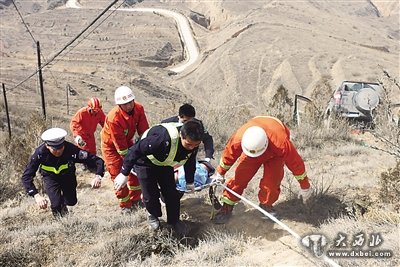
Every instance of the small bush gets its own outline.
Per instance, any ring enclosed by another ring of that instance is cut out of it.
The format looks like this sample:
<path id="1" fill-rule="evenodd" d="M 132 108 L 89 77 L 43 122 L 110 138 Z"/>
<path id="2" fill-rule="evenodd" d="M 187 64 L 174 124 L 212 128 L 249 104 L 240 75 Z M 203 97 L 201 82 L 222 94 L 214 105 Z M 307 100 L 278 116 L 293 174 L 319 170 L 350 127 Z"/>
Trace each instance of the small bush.
<path id="1" fill-rule="evenodd" d="M 273 116 L 277 118 L 286 124 L 290 125 L 292 121 L 292 117 L 293 101 L 289 96 L 288 90 L 282 85 L 280 85 L 272 99 L 267 110 L 268 110 L 268 114 L 269 116 Z"/>
<path id="2" fill-rule="evenodd" d="M 382 201 L 386 203 L 390 203 L 395 205 L 395 208 L 398 212 L 400 209 L 400 162 L 399 160 L 394 168 L 382 173 L 380 179 L 380 196 Z"/>
<path id="3" fill-rule="evenodd" d="M 22 189 L 20 180 L 19 180 L 30 157 L 34 150 L 40 143 L 40 135 L 46 128 L 46 123 L 38 113 L 33 113 L 24 127 L 23 126 L 24 131 L 20 133 L 14 133 L 10 140 L 9 138 L 2 141 L 1 146 L 5 148 L 5 149 L 0 150 L 0 174 L 2 178 L 0 181 L 0 203 L 1 203 L 10 198 L 14 198 L 17 194 Z"/>

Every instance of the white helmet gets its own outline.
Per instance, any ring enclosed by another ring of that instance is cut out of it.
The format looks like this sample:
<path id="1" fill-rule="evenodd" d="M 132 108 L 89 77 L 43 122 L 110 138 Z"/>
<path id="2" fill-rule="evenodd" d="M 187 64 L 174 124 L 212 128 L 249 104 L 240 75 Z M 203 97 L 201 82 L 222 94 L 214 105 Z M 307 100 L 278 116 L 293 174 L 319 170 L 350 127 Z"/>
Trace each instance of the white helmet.
<path id="1" fill-rule="evenodd" d="M 115 102 L 117 105 L 124 104 L 130 102 L 135 99 L 135 97 L 132 91 L 129 87 L 125 86 L 121 86 L 117 88 L 115 92 Z"/>
<path id="2" fill-rule="evenodd" d="M 241 145 L 243 151 L 247 156 L 252 157 L 257 157 L 263 154 L 266 150 L 268 146 L 268 138 L 264 129 L 258 126 L 252 126 L 247 129 L 244 133 L 242 138 Z"/>

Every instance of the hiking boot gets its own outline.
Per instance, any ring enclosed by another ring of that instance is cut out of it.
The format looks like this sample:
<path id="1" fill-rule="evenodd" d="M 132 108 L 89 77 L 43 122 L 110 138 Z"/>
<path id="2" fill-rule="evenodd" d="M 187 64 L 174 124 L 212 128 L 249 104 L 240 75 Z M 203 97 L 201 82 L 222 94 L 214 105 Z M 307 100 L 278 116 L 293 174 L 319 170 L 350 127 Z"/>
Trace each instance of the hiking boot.
<path id="1" fill-rule="evenodd" d="M 158 218 L 158 217 L 155 216 L 151 214 L 149 214 L 148 219 L 148 223 L 151 229 L 155 231 L 159 229 L 160 227 L 160 222 Z"/>
<path id="2" fill-rule="evenodd" d="M 178 222 L 172 225 L 172 230 L 179 236 L 187 236 L 189 233 L 189 227 L 183 222 L 179 220 Z"/>
<path id="3" fill-rule="evenodd" d="M 231 205 L 224 203 L 222 207 L 216 214 L 213 220 L 214 223 L 217 224 L 224 224 L 229 220 L 232 215 L 233 205 Z"/>
<path id="4" fill-rule="evenodd" d="M 66 205 L 64 205 L 61 207 L 61 211 L 60 212 L 62 217 L 67 215 L 68 213 L 69 215 L 69 211 Z"/>
<path id="5" fill-rule="evenodd" d="M 132 212 L 132 208 L 124 207 L 122 207 L 121 210 L 121 214 L 124 215 L 130 215 Z"/>
<path id="6" fill-rule="evenodd" d="M 52 209 L 52 213 L 53 215 L 56 219 L 60 219 L 65 216 L 68 215 L 69 212 L 67 207 L 66 205 L 62 205 L 60 209 Z"/>
<path id="7" fill-rule="evenodd" d="M 262 204 L 260 202 L 259 207 L 260 207 L 264 210 L 268 212 L 271 215 L 278 219 L 278 214 L 274 208 L 273 209 L 272 205 Z M 267 216 L 264 216 L 261 218 L 266 219 L 272 220 Z"/>

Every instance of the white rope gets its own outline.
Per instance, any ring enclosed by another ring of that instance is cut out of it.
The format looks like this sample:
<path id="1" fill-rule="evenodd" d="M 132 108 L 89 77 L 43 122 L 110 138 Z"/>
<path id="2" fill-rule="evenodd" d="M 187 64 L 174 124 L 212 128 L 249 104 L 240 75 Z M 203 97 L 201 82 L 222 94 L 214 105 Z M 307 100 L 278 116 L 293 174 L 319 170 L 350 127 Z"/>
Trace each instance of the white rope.
<path id="1" fill-rule="evenodd" d="M 242 196 L 238 194 L 223 184 L 222 183 L 218 183 L 218 184 L 231 193 L 248 204 L 262 213 L 278 224 L 284 229 L 290 233 L 293 236 L 301 243 L 301 236 L 298 234 L 285 224 L 269 213 L 260 207 L 256 205 Z M 324 254 L 321 258 L 326 262 L 332 266 L 336 267 L 340 267 L 340 265 L 336 263 L 336 262 L 329 258 L 325 255 Z"/>

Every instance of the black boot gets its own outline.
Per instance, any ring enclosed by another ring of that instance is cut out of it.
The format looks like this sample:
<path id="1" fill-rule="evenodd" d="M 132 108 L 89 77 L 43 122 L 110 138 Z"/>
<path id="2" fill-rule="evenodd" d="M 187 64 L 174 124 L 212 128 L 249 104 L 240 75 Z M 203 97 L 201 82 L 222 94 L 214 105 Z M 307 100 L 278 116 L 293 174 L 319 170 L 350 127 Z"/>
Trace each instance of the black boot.
<path id="1" fill-rule="evenodd" d="M 278 218 L 278 213 L 276 211 L 272 206 L 273 205 L 261 204 L 260 202 L 259 207 L 260 207 L 264 210 L 266 211 L 273 216 L 278 219 L 279 217 Z M 272 221 L 268 216 L 264 216 L 261 218 L 270 220 Z"/>
<path id="2" fill-rule="evenodd" d="M 151 229 L 155 231 L 159 229 L 160 227 L 160 222 L 158 218 L 158 217 L 155 216 L 151 214 L 149 214 L 148 218 L 148 222 Z"/>
<path id="3" fill-rule="evenodd" d="M 68 215 L 69 212 L 67 206 L 65 205 L 63 205 L 59 208 L 52 209 L 52 213 L 55 218 L 58 219 L 59 219 L 67 215 Z"/>
<path id="4" fill-rule="evenodd" d="M 176 235 L 180 236 L 181 237 L 187 236 L 189 234 L 189 230 L 190 230 L 188 226 L 183 222 L 179 220 L 179 221 L 172 225 L 172 229 Z"/>
<path id="5" fill-rule="evenodd" d="M 213 220 L 214 223 L 217 224 L 225 224 L 230 218 L 232 214 L 232 211 L 234 206 L 224 203 L 222 207 L 216 214 Z"/>

